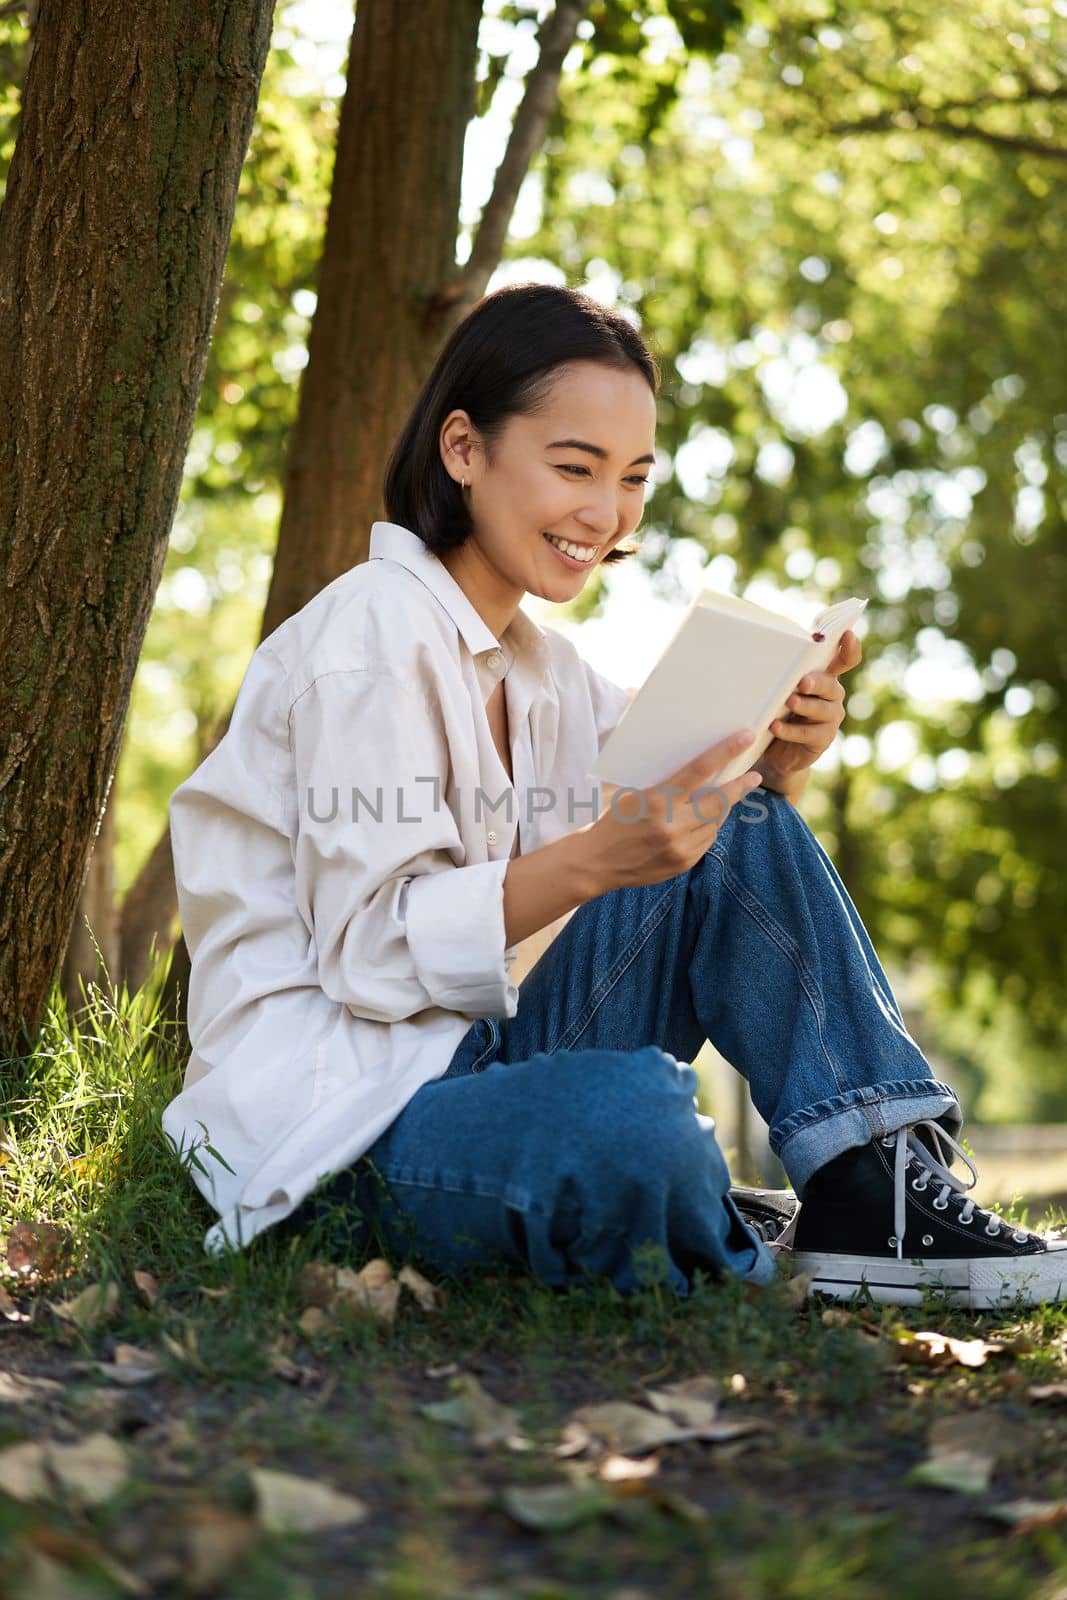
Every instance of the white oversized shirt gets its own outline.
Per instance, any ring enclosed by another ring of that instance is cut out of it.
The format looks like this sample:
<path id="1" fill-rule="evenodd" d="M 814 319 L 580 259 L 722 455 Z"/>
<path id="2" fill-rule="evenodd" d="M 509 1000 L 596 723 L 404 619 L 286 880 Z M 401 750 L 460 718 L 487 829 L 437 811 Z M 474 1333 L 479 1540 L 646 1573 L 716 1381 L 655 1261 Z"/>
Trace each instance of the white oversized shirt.
<path id="1" fill-rule="evenodd" d="M 224 739 L 173 793 L 169 810 L 180 916 L 191 959 L 188 1023 L 191 1048 L 182 1090 L 163 1111 L 162 1126 L 220 1220 L 205 1234 L 206 1251 L 241 1246 L 295 1209 L 322 1177 L 342 1170 L 372 1146 L 422 1085 L 442 1075 L 474 1018 L 514 1016 L 519 992 L 510 972 L 520 948 L 506 946 L 502 884 L 514 844 L 527 853 L 596 819 L 597 786 L 587 771 L 629 695 L 583 661 L 569 640 L 518 611 L 499 641 L 446 568 L 415 533 L 394 523 L 373 523 L 369 559 L 342 574 L 261 643 L 251 659 Z M 493 741 L 485 703 L 503 678 L 515 784 L 509 780 Z"/>

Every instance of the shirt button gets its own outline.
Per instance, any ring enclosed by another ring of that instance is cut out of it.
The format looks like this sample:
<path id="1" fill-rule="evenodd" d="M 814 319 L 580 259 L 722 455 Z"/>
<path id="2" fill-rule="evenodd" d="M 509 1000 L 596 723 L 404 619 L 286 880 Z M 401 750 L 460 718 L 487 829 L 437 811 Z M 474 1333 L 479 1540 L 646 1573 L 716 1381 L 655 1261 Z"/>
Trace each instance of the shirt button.
<path id="1" fill-rule="evenodd" d="M 488 665 L 495 670 L 502 664 L 503 659 L 500 652 L 494 651 L 489 654 L 487 659 Z"/>
<path id="2" fill-rule="evenodd" d="M 487 834 L 487 839 L 490 844 L 495 844 L 498 839 L 497 831 L 491 830 Z"/>

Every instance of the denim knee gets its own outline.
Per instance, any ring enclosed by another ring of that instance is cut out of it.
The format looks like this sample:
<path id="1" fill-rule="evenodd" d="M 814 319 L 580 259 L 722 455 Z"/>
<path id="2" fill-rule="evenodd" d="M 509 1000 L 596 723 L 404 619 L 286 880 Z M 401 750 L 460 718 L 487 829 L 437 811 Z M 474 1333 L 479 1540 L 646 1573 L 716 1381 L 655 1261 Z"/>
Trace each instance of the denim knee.
<path id="1" fill-rule="evenodd" d="M 729 1174 L 712 1133 L 697 1121 L 695 1099 L 699 1083 L 693 1068 L 655 1046 L 628 1051 L 559 1052 L 552 1058 L 562 1076 L 562 1104 L 557 1102 L 552 1136 L 557 1176 L 576 1181 L 581 1191 L 596 1191 L 603 1205 L 621 1202 L 633 1186 L 669 1192 L 675 1185 L 710 1176 L 723 1194 L 729 1190 Z"/>

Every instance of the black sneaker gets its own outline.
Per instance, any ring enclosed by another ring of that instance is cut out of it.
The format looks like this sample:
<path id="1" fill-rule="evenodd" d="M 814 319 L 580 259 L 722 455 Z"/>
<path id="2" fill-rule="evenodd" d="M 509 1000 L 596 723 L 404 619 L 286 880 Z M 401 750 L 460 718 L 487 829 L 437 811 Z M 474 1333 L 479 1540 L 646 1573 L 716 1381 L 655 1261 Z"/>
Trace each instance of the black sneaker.
<path id="1" fill-rule="evenodd" d="M 975 1310 L 1014 1304 L 1018 1295 L 1027 1306 L 1067 1298 L 1067 1240 L 1059 1234 L 1040 1235 L 1018 1229 L 963 1195 L 978 1179 L 977 1169 L 956 1142 L 937 1123 L 923 1120 L 846 1152 L 817 1171 L 809 1182 L 792 1240 L 791 1269 L 814 1274 L 808 1291 L 848 1300 L 863 1283 L 875 1301 L 899 1304 L 921 1304 L 923 1287 L 943 1288 L 951 1304 Z M 972 1182 L 965 1185 L 933 1155 L 943 1156 L 942 1143 L 951 1146 L 973 1172 Z M 914 1130 L 923 1129 L 923 1143 Z"/>
<path id="2" fill-rule="evenodd" d="M 747 1225 L 766 1243 L 784 1243 L 787 1236 L 786 1231 L 795 1218 L 800 1204 L 793 1189 L 771 1189 L 731 1186 L 730 1195 Z"/>

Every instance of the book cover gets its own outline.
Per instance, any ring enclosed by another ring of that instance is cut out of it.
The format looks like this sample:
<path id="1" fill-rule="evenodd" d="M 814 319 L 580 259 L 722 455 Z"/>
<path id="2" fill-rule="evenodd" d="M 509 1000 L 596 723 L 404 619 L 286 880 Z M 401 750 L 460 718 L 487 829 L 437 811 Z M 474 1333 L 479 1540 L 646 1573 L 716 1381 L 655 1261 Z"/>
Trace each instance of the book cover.
<path id="1" fill-rule="evenodd" d="M 742 598 L 706 589 L 695 597 L 663 654 L 611 733 L 589 771 L 592 777 L 617 785 L 644 789 L 665 781 L 681 766 L 740 727 L 752 727 L 757 735 L 747 749 L 706 781 L 723 783 L 747 770 L 771 741 L 770 723 L 787 711 L 785 703 L 804 674 L 825 669 L 835 656 L 841 635 L 859 618 L 868 601 L 853 596 L 821 611 L 808 628 Z"/>

